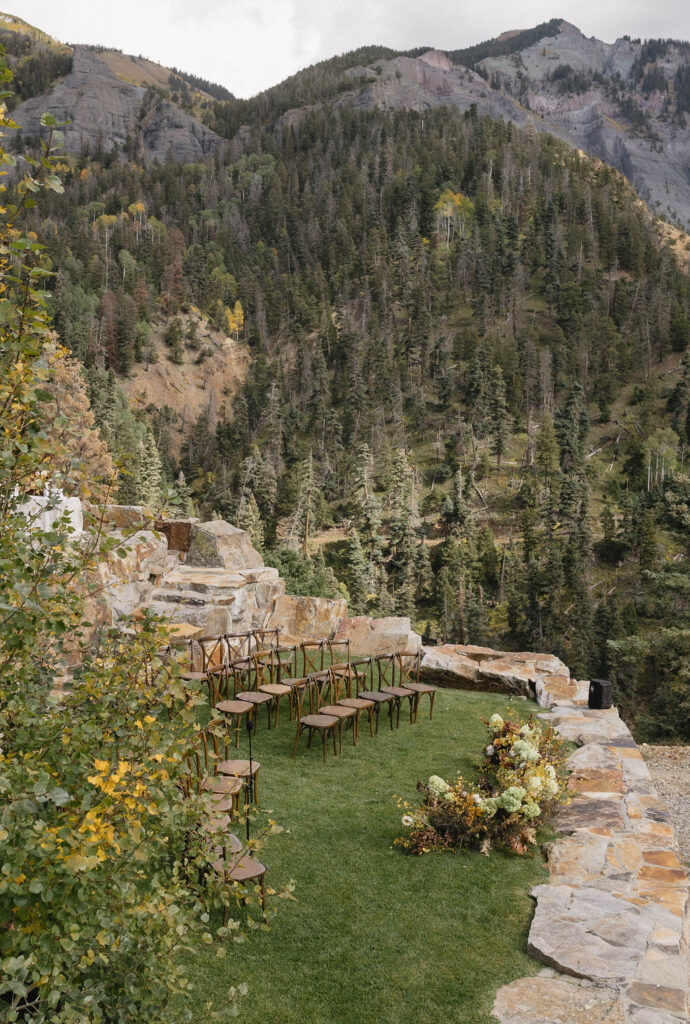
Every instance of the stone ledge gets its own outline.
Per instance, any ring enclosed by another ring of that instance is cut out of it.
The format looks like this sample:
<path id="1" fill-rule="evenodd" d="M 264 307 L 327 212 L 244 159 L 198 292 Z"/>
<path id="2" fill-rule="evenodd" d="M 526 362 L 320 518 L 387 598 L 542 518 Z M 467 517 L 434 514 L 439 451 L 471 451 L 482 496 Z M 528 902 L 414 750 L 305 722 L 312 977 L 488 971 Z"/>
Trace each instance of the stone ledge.
<path id="1" fill-rule="evenodd" d="M 552 724 L 562 737 L 580 744 L 569 759 L 571 801 L 557 814 L 556 829 L 565 834 L 548 849 L 549 883 L 532 890 L 537 903 L 527 947 L 534 956 L 554 969 L 535 978 L 521 979 L 498 991 L 492 1015 L 503 1024 L 615 1024 L 672 1024 L 690 1020 L 688 1004 L 688 952 L 690 945 L 690 889 L 687 874 L 677 858 L 670 816 L 656 794 L 647 767 L 630 733 L 615 708 L 599 711 L 587 708 L 588 683 L 567 679 L 566 690 L 557 672 L 540 672 L 535 691 L 540 704 L 550 710 L 539 716 Z M 516 668 L 532 664 L 523 654 L 516 659 Z M 482 651 L 482 667 L 492 662 L 488 654 Z M 540 656 L 533 655 L 535 670 Z"/>

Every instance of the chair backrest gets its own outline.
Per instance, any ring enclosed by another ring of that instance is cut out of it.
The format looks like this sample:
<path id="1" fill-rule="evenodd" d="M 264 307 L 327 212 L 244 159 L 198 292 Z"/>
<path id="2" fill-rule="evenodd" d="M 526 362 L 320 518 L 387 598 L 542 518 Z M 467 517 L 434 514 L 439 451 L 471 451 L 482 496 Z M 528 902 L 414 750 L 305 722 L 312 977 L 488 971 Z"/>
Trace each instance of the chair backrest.
<path id="1" fill-rule="evenodd" d="M 276 647 L 280 645 L 280 627 L 272 628 L 254 629 L 250 631 L 250 636 L 256 650 L 260 648 Z"/>
<path id="2" fill-rule="evenodd" d="M 341 698 L 346 697 L 348 698 L 357 697 L 358 693 L 357 675 L 350 662 L 346 663 L 331 665 L 329 669 L 331 693 L 331 703 L 337 703 Z"/>
<path id="3" fill-rule="evenodd" d="M 246 691 L 256 689 L 256 678 L 254 662 L 250 656 L 242 659 L 237 659 L 227 665 L 228 677 L 228 681 L 232 683 L 233 699 L 239 691 Z"/>
<path id="4" fill-rule="evenodd" d="M 275 653 L 274 649 L 269 649 L 256 652 L 250 656 L 254 666 L 255 680 L 254 688 L 257 689 L 262 685 L 273 683 L 276 672 L 276 666 Z"/>
<path id="5" fill-rule="evenodd" d="M 201 792 L 204 779 L 215 775 L 215 767 L 220 761 L 228 759 L 231 746 L 227 720 L 224 716 L 213 719 L 196 733 L 192 747 L 186 757 L 181 783 L 185 795 Z"/>
<path id="6" fill-rule="evenodd" d="M 325 656 L 326 642 L 323 640 L 303 640 L 300 644 L 300 648 L 302 652 L 304 669 L 305 676 L 316 671 L 323 671 L 325 663 Z"/>
<path id="7" fill-rule="evenodd" d="M 298 661 L 300 650 L 298 645 L 282 645 L 274 649 L 276 682 L 280 683 L 282 678 L 293 678 L 296 676 Z"/>
<path id="8" fill-rule="evenodd" d="M 331 640 L 327 640 L 326 644 L 330 659 L 331 664 L 342 663 L 350 663 L 350 639 L 341 641 Z"/>
<path id="9" fill-rule="evenodd" d="M 206 671 L 224 664 L 229 660 L 228 653 L 228 645 L 223 635 L 214 635 L 198 638 L 197 642 L 200 650 L 201 660 L 201 671 Z"/>
<path id="10" fill-rule="evenodd" d="M 220 701 L 230 699 L 231 688 L 230 683 L 229 670 L 227 665 L 219 665 L 208 670 L 207 678 L 208 682 L 209 703 L 211 708 L 215 708 Z"/>
<path id="11" fill-rule="evenodd" d="M 397 654 L 400 677 L 400 685 L 404 686 L 406 682 L 418 683 L 419 679 L 422 657 L 420 651 L 405 651 Z"/>
<path id="12" fill-rule="evenodd" d="M 373 657 L 365 656 L 350 661 L 350 666 L 357 674 L 357 697 L 360 689 L 370 690 L 374 688 L 376 675 L 376 666 Z M 360 686 L 359 677 L 364 676 L 364 681 L 362 686 Z"/>
<path id="13" fill-rule="evenodd" d="M 396 654 L 387 654 L 385 655 L 379 655 L 376 657 L 378 680 L 378 688 L 379 690 L 385 687 L 396 685 Z"/>

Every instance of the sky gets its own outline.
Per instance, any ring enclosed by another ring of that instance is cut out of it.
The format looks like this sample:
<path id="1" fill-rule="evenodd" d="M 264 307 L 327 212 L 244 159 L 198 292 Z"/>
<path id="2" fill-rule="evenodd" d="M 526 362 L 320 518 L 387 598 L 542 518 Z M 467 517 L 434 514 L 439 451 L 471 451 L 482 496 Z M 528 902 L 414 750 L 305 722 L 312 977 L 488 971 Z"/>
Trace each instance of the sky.
<path id="1" fill-rule="evenodd" d="M 398 50 L 425 45 L 452 50 L 483 41 L 510 29 L 528 28 L 554 17 L 566 18 L 588 35 L 610 42 L 621 36 L 690 38 L 690 0 L 555 0 L 554 4 L 543 0 L 492 0 L 462 5 L 456 0 L 261 0 L 100 0 L 15 0 L 2 0 L 4 12 L 19 16 L 64 42 L 98 44 L 121 49 L 224 85 L 238 96 L 249 97 L 315 62 L 366 44 L 382 44 Z"/>

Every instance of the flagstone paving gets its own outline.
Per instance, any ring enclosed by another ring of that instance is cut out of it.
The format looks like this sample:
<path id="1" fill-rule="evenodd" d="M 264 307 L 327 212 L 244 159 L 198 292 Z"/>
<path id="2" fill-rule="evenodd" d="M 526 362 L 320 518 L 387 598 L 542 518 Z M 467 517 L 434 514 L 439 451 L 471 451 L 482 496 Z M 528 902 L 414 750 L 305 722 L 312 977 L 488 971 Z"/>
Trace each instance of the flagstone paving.
<path id="1" fill-rule="evenodd" d="M 541 717 L 551 722 L 563 738 L 580 745 L 570 758 L 569 801 L 556 816 L 556 830 L 563 835 L 548 848 L 550 883 L 532 890 L 537 905 L 527 944 L 531 953 L 550 967 L 536 978 L 519 980 L 499 990 L 492 1014 L 503 1024 L 673 1024 L 690 1020 L 688 1002 L 688 949 L 690 945 L 690 894 L 688 876 L 678 857 L 671 814 L 659 798 L 640 750 L 615 708 L 599 711 L 587 708 L 588 683 L 569 679 L 559 666 L 522 654 L 517 660 L 537 676 L 534 689 L 541 704 L 549 709 Z M 502 663 L 511 657 L 502 654 L 501 670 L 509 676 L 510 668 Z"/>

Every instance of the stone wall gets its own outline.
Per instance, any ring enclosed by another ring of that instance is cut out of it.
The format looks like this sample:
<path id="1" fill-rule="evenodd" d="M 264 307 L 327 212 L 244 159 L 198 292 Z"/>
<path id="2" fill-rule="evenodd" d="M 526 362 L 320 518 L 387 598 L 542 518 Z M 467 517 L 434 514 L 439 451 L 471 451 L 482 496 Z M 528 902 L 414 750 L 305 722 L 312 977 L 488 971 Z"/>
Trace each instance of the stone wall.
<path id="1" fill-rule="evenodd" d="M 561 809 L 555 824 L 562 836 L 548 850 L 550 882 L 531 891 L 537 905 L 528 940 L 529 952 L 547 966 L 537 976 L 518 980 L 502 988 L 497 995 L 492 1015 L 503 1024 L 673 1024 L 688 1020 L 688 952 L 690 945 L 690 890 L 687 873 L 677 858 L 670 816 L 659 800 L 634 739 L 614 708 L 600 711 L 587 708 L 588 682 L 563 681 L 563 673 L 545 671 L 547 665 L 539 655 L 500 655 L 500 661 L 514 661 L 515 668 L 534 663 L 527 685 L 533 689 L 540 703 L 551 710 L 539 716 L 553 724 L 563 738 L 579 745 L 569 759 L 571 801 Z M 489 655 L 478 660 L 481 665 L 497 660 Z M 549 668 L 559 667 L 548 658 Z"/>

